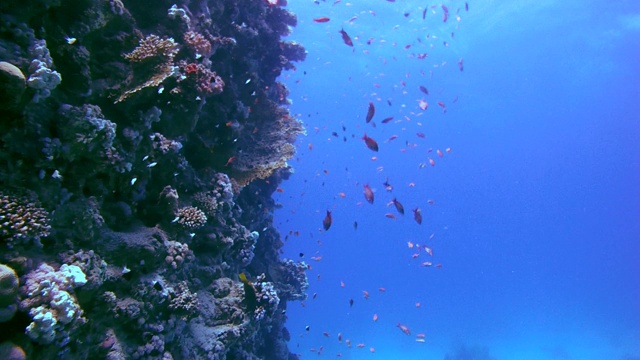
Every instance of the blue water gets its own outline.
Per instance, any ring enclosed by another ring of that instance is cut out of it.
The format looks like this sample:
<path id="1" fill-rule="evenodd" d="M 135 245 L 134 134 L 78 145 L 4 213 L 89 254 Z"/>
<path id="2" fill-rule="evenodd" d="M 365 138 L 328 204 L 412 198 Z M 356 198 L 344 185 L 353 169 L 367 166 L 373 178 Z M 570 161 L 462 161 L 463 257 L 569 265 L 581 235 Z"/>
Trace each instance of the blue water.
<path id="1" fill-rule="evenodd" d="M 307 60 L 283 76 L 291 91 L 292 109 L 305 123 L 308 134 L 298 140 L 298 156 L 290 162 L 296 171 L 275 197 L 284 207 L 276 212 L 276 222 L 283 236 L 299 230 L 299 236 L 288 235 L 283 256 L 310 263 L 308 300 L 289 304 L 290 349 L 306 358 L 322 357 L 353 359 L 640 359 L 640 71 L 640 3 L 636 1 L 470 1 L 466 12 L 463 1 L 445 0 L 450 16 L 444 24 L 441 3 L 421 1 L 333 1 L 291 0 L 288 7 L 298 15 L 299 24 L 288 39 L 303 43 L 308 51 Z M 376 104 L 375 127 L 364 122 L 369 102 Z M 379 152 L 370 151 L 361 139 L 365 132 L 379 143 Z M 368 184 L 375 190 L 375 204 L 366 203 L 362 185 Z M 394 196 L 406 207 L 404 217 L 388 204 Z M 321 230 L 326 211 L 331 210 L 334 222 L 328 231 Z M 353 38 L 354 48 L 344 44 L 338 31 L 342 28 Z M 424 220 L 420 226 L 413 219 L 412 208 L 421 207 Z M 409 242 L 433 248 L 433 256 L 408 246 Z M 399 331 L 398 322 L 410 328 L 411 336 Z M 417 106 L 421 98 L 430 104 L 425 112 Z M 387 177 L 394 190 L 388 193 L 382 185 Z M 312 21 L 323 15 L 332 19 L 324 24 Z M 425 343 L 415 341 L 418 333 L 425 334 Z M 395 120 L 383 125 L 381 119 L 391 116 Z M 429 96 L 417 89 L 421 85 L 429 89 Z M 457 67 L 460 58 L 464 59 L 464 72 Z M 443 101 L 447 113 L 436 103 Z M 385 142 L 394 133 L 399 138 Z M 432 267 L 420 266 L 430 260 Z"/>

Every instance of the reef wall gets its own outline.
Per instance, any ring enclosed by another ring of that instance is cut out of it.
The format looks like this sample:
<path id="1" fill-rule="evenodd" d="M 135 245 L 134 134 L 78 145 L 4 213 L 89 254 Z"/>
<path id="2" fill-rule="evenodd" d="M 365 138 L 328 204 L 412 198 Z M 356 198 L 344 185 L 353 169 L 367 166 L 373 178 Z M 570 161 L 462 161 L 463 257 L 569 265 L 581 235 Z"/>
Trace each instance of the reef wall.
<path id="1" fill-rule="evenodd" d="M 273 192 L 290 171 L 286 161 L 294 155 L 293 140 L 305 130 L 288 109 L 288 89 L 276 80 L 283 69 L 290 69 L 307 54 L 301 45 L 282 40 L 296 23 L 296 16 L 285 9 L 286 0 L 194 0 L 176 1 L 94 0 L 5 0 L 0 3 L 0 261 L 0 357 L 43 359 L 296 359 L 287 349 L 288 332 L 285 326 L 287 301 L 305 299 L 307 264 L 279 258 L 282 241 L 272 224 Z"/>

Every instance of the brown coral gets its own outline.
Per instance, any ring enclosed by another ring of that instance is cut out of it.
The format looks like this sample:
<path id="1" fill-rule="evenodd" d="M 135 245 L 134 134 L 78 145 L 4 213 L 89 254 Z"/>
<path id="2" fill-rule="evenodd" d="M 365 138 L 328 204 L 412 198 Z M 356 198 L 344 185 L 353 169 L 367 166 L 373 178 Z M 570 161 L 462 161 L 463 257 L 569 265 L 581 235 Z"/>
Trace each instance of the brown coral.
<path id="1" fill-rule="evenodd" d="M 195 207 L 189 206 L 178 209 L 176 216 L 176 222 L 181 225 L 188 230 L 194 230 L 200 228 L 205 225 L 207 221 L 207 217 L 203 211 Z"/>
<path id="2" fill-rule="evenodd" d="M 4 194 L 0 191 L 0 236 L 7 244 L 10 248 L 16 242 L 24 242 L 33 239 L 39 240 L 39 238 L 48 236 L 50 228 L 48 212 L 42 208 L 35 202 L 26 197 L 14 196 Z"/>

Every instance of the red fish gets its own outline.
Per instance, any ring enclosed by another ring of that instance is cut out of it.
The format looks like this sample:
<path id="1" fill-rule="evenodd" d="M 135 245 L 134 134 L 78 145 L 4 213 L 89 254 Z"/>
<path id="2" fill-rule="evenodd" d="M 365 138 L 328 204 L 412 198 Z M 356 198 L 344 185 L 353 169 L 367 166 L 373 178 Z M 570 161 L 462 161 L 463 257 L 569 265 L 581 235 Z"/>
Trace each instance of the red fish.
<path id="1" fill-rule="evenodd" d="M 446 105 L 441 101 L 437 101 L 439 102 L 437 103 L 441 108 L 446 109 Z"/>
<path id="2" fill-rule="evenodd" d="M 397 327 L 399 327 L 401 331 L 407 335 L 411 335 L 410 330 L 407 326 L 400 323 L 399 324 L 398 322 Z"/>
<path id="3" fill-rule="evenodd" d="M 382 120 L 383 125 L 384 124 L 385 124 L 393 120 L 395 118 L 393 117 L 388 117 Z"/>
<path id="4" fill-rule="evenodd" d="M 321 23 L 325 23 L 330 21 L 330 18 L 326 17 L 319 17 L 321 18 L 317 18 L 313 19 L 314 22 Z"/>
<path id="5" fill-rule="evenodd" d="M 422 222 L 422 216 L 420 208 L 416 208 L 413 210 L 414 214 L 414 220 L 419 224 L 423 223 Z"/>
<path id="6" fill-rule="evenodd" d="M 402 204 L 395 198 L 393 198 L 392 202 L 396 208 L 399 213 L 403 215 L 404 215 L 404 208 Z"/>
<path id="7" fill-rule="evenodd" d="M 368 184 L 365 184 L 364 187 L 364 195 L 366 200 L 371 204 L 373 204 L 374 200 L 374 194 L 372 190 Z"/>
<path id="8" fill-rule="evenodd" d="M 339 31 L 342 36 L 343 42 L 347 45 L 351 47 L 353 47 L 353 43 L 349 35 L 342 29 Z"/>
<path id="9" fill-rule="evenodd" d="M 366 123 L 369 123 L 372 119 L 375 113 L 375 107 L 372 101 L 369 104 L 368 111 L 366 117 Z"/>
<path id="10" fill-rule="evenodd" d="M 443 156 L 443 154 L 441 150 L 439 148 L 437 151 L 437 155 L 442 158 Z"/>
<path id="11" fill-rule="evenodd" d="M 373 139 L 367 136 L 366 133 L 365 133 L 362 139 L 364 140 L 367 147 L 371 150 L 377 152 L 378 150 L 378 146 L 377 142 Z"/>
<path id="12" fill-rule="evenodd" d="M 323 227 L 325 231 L 329 230 L 332 224 L 332 215 L 330 211 L 328 209 L 327 212 L 326 216 L 323 221 Z"/>

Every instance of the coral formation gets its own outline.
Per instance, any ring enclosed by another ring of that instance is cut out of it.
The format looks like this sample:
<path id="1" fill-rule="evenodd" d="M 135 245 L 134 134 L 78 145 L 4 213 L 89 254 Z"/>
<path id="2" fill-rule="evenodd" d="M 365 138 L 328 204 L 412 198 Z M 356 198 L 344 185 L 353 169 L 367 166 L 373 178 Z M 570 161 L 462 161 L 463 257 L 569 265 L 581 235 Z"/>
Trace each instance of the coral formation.
<path id="1" fill-rule="evenodd" d="M 307 55 L 302 45 L 282 40 L 297 19 L 279 3 L 248 0 L 198 0 L 179 3 L 81 0 L 53 0 L 30 2 L 8 0 L 0 2 L 0 102 L 3 114 L 0 125 L 0 262 L 10 266 L 0 266 L 0 318 L 6 331 L 0 332 L 0 357 L 44 359 L 72 358 L 143 359 L 199 358 L 216 359 L 288 359 L 296 356 L 287 350 L 286 302 L 305 299 L 307 265 L 279 258 L 282 242 L 272 223 L 273 191 L 290 172 L 287 161 L 293 157 L 295 137 L 304 132 L 301 122 L 288 112 L 288 88 L 276 80 L 283 70 L 292 68 Z"/>
<path id="2" fill-rule="evenodd" d="M 3 264 L 0 264 L 0 323 L 8 321 L 13 317 L 17 309 L 17 299 L 19 280 L 17 275 L 12 268 Z"/>

